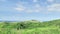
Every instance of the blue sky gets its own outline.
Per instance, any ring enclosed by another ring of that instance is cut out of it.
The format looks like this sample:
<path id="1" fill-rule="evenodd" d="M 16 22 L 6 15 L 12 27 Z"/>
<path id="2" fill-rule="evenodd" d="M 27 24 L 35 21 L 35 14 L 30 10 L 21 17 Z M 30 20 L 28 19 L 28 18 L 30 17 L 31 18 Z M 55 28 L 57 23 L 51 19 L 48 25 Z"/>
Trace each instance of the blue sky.
<path id="1" fill-rule="evenodd" d="M 60 0 L 0 0 L 0 20 L 6 21 L 4 20 L 11 21 L 21 21 L 30 20 L 35 19 L 33 20 L 45 21 L 57 19 L 60 19 Z"/>

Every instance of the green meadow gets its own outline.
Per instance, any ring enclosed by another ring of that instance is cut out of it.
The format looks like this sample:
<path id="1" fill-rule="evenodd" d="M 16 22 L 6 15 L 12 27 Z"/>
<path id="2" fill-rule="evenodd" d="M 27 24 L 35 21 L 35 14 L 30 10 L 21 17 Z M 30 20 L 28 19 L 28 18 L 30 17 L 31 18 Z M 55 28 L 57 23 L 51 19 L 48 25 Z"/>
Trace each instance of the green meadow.
<path id="1" fill-rule="evenodd" d="M 60 20 L 54 20 L 42 22 L 35 20 L 30 20 L 28 21 L 17 22 L 13 22 L 7 21 L 0 22 L 0 34 L 60 34 Z"/>

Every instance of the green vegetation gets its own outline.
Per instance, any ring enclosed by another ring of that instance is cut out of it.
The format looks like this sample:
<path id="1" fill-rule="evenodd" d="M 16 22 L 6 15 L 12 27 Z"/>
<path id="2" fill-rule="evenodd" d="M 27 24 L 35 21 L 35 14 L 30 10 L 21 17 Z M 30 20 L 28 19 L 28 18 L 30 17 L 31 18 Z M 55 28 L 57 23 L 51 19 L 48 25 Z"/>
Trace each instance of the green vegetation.
<path id="1" fill-rule="evenodd" d="M 55 20 L 43 22 L 40 22 L 36 20 L 32 20 L 30 21 L 17 22 L 10 22 L 4 21 L 6 22 L 0 22 L 0 34 L 60 34 L 60 20 Z"/>

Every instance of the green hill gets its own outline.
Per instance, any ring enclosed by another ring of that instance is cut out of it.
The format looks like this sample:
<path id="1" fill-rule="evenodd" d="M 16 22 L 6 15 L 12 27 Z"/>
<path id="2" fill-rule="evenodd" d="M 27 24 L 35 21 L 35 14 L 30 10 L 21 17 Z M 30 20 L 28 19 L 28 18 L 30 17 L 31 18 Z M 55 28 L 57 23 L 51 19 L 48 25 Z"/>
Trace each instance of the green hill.
<path id="1" fill-rule="evenodd" d="M 54 20 L 42 22 L 36 20 L 32 20 L 19 22 L 10 22 L 6 21 L 4 22 L 0 22 L 0 34 L 60 34 L 60 19 L 56 20 Z"/>

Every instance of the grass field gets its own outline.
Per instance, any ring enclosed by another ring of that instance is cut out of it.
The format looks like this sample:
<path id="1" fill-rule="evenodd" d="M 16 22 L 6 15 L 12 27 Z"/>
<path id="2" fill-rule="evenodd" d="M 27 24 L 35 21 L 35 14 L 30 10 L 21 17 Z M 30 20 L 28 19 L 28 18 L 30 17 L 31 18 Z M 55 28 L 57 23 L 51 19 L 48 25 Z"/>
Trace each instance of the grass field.
<path id="1" fill-rule="evenodd" d="M 14 29 L 4 29 L 6 28 L 0 29 L 0 34 L 60 34 L 60 29 L 56 27 L 54 28 L 38 28 L 26 29 L 22 29 L 18 30 Z"/>
<path id="2" fill-rule="evenodd" d="M 22 29 L 21 34 L 60 34 L 60 29 L 56 28 L 36 28 L 34 29 L 29 29 L 31 30 L 27 29 L 28 30 L 23 30 Z"/>
<path id="3" fill-rule="evenodd" d="M 0 25 L 0 34 L 60 34 L 60 20 L 52 20 L 54 21 L 42 22 L 43 23 L 35 21 L 33 22 L 27 21 L 25 22 L 26 21 L 22 22 L 16 23 L 5 22 L 1 22 Z"/>

